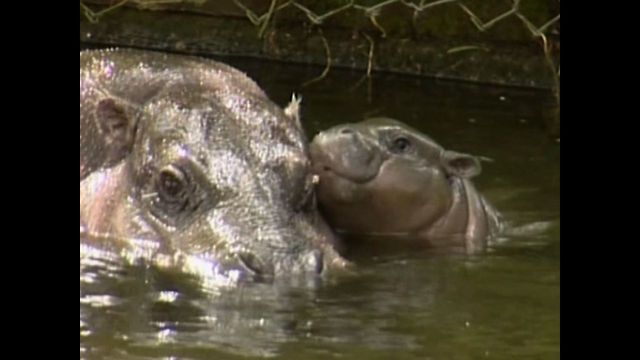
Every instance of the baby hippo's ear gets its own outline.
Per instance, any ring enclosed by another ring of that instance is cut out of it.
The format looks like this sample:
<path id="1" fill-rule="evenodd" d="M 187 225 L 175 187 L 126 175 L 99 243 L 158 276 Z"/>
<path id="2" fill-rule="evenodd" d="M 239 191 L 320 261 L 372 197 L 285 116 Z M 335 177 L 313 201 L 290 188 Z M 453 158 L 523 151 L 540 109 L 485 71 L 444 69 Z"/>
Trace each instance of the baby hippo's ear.
<path id="1" fill-rule="evenodd" d="M 442 164 L 448 175 L 469 179 L 481 173 L 481 165 L 479 159 L 474 156 L 466 154 L 454 152 L 455 151 L 444 151 L 442 158 Z"/>

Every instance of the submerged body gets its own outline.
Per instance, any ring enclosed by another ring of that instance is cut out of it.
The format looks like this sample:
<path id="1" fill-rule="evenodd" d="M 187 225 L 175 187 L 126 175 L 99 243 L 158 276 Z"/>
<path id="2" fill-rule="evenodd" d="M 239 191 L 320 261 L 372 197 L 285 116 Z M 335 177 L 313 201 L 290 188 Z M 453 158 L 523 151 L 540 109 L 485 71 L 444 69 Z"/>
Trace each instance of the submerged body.
<path id="1" fill-rule="evenodd" d="M 166 254 L 170 260 L 186 255 L 201 259 L 219 272 L 236 270 L 248 275 L 269 276 L 287 272 L 322 273 L 325 269 L 345 266 L 345 262 L 333 249 L 335 237 L 316 209 L 308 146 L 298 118 L 298 100 L 294 101 L 284 110 L 269 100 L 260 88 L 241 72 L 218 62 L 198 58 L 134 50 L 103 50 L 80 52 L 80 209 L 81 243 L 103 246 L 151 258 Z"/>
<path id="2" fill-rule="evenodd" d="M 446 150 L 425 135 L 396 120 L 385 118 L 374 118 L 355 124 L 340 125 L 318 134 L 311 144 L 311 155 L 315 173 L 320 177 L 317 194 L 319 204 L 329 223 L 338 230 L 346 233 L 417 239 L 431 245 L 459 246 L 472 253 L 484 249 L 488 239 L 497 233 L 501 226 L 497 212 L 474 187 L 470 179 L 481 172 L 480 162 L 473 156 Z"/>

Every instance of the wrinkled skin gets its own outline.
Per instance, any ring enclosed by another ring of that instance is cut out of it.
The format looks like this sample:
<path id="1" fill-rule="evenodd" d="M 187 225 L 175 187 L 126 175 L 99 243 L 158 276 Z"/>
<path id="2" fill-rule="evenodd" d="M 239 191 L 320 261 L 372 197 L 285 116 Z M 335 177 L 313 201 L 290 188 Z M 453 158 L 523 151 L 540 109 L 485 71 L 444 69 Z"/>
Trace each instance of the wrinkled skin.
<path id="1" fill-rule="evenodd" d="M 314 171 L 320 178 L 317 192 L 318 202 L 330 225 L 339 231 L 354 234 L 375 235 L 394 238 L 401 237 L 418 239 L 432 245 L 448 245 L 464 247 L 469 253 L 484 249 L 488 239 L 500 229 L 499 215 L 476 190 L 470 179 L 481 172 L 480 162 L 476 157 L 446 150 L 425 135 L 396 120 L 385 118 L 373 118 L 359 123 L 340 125 L 322 132 L 315 137 L 310 147 Z"/>
<path id="2" fill-rule="evenodd" d="M 335 237 L 317 211 L 307 143 L 298 118 L 298 102 L 295 98 L 284 111 L 269 100 L 260 88 L 242 73 L 224 64 L 198 58 L 132 50 L 102 50 L 80 52 L 80 207 L 81 243 L 121 250 L 152 258 L 161 254 L 175 260 L 177 254 L 195 256 L 222 272 L 232 270 L 255 276 L 268 277 L 283 273 L 323 273 L 326 269 L 343 267 L 347 264 L 333 249 Z"/>

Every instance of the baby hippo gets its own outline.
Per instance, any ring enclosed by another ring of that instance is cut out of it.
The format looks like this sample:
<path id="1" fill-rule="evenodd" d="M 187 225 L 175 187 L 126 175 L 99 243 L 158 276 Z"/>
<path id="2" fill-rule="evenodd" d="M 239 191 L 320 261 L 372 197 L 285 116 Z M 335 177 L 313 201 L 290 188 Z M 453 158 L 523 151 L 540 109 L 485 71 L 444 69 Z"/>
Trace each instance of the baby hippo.
<path id="1" fill-rule="evenodd" d="M 339 232 L 355 235 L 373 235 L 394 238 L 409 238 L 431 246 L 443 246 L 462 247 L 468 253 L 474 253 L 485 249 L 488 239 L 496 235 L 501 226 L 498 213 L 475 188 L 470 179 L 482 172 L 479 160 L 473 156 L 446 150 L 427 136 L 398 121 L 387 118 L 372 118 L 359 123 L 336 126 L 317 135 L 310 146 L 310 150 L 314 172 L 319 178 L 317 197 L 321 209 L 330 224 Z"/>

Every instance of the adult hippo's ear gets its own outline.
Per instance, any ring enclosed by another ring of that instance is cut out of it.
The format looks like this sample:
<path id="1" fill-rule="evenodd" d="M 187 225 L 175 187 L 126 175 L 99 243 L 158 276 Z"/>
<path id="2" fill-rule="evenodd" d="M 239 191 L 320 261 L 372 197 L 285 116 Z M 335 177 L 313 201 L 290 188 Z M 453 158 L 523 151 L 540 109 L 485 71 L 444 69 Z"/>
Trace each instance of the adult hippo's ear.
<path id="1" fill-rule="evenodd" d="M 95 108 L 95 118 L 107 148 L 107 161 L 112 163 L 121 160 L 124 156 L 130 152 L 133 145 L 135 132 L 135 118 L 133 110 L 129 105 L 117 99 L 111 98 L 107 98 L 100 101 Z"/>
<path id="2" fill-rule="evenodd" d="M 293 120 L 297 128 L 302 132 L 302 127 L 300 119 L 300 105 L 302 98 L 293 93 L 291 100 L 284 110 L 285 115 L 292 120 Z"/>
<path id="3" fill-rule="evenodd" d="M 449 176 L 457 176 L 461 178 L 471 178 L 480 174 L 481 172 L 481 165 L 479 159 L 476 157 L 471 155 L 449 151 L 444 151 L 442 157 L 442 164 Z"/>

